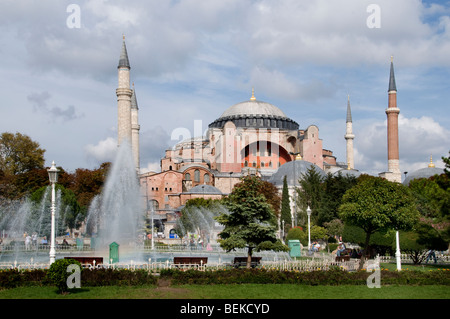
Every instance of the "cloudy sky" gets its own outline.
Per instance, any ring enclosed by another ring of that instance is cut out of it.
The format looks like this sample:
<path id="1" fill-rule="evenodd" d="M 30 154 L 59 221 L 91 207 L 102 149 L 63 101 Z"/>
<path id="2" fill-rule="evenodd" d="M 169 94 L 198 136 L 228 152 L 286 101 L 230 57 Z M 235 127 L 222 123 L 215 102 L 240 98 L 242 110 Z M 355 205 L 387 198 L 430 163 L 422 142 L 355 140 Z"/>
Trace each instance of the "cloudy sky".
<path id="1" fill-rule="evenodd" d="M 194 121 L 201 121 L 203 130 L 233 104 L 249 99 L 254 86 L 257 99 L 276 105 L 304 128 L 315 123 L 319 128 L 324 148 L 333 151 L 339 161 L 345 162 L 345 127 L 347 94 L 352 106 L 356 169 L 375 175 L 387 170 L 386 115 L 390 58 L 393 54 L 398 95 L 401 170 L 410 172 L 426 166 L 431 154 L 438 167 L 443 167 L 441 156 L 448 156 L 450 148 L 450 1 L 387 0 L 171 0 L 108 1 L 104 0 L 75 1 L 51 0 L 41 1 L 3 0 L 0 15 L 1 102 L 0 107 L 0 131 L 25 133 L 44 147 L 47 167 L 53 161 L 70 172 L 78 168 L 96 168 L 102 162 L 112 160 L 116 149 L 117 123 L 117 66 L 124 33 L 131 66 L 131 78 L 134 83 L 140 111 L 141 141 L 141 167 L 156 170 L 165 150 L 179 140 L 172 140 L 172 133 L 183 127 L 194 135 Z"/>

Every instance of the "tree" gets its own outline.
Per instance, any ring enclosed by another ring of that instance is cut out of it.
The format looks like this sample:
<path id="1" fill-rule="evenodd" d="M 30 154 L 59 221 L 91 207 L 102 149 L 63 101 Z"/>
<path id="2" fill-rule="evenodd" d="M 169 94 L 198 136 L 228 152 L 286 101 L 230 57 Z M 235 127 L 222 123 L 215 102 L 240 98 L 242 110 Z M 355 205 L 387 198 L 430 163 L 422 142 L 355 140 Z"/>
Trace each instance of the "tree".
<path id="1" fill-rule="evenodd" d="M 216 200 L 200 198 L 195 198 L 187 201 L 184 208 L 181 211 L 181 215 L 177 220 L 175 231 L 180 238 L 185 237 L 189 232 L 198 234 L 202 237 L 209 237 L 214 226 L 215 222 L 214 217 L 218 215 L 221 210 L 221 204 L 220 200 Z"/>
<path id="2" fill-rule="evenodd" d="M 60 198 L 60 202 L 57 208 L 56 216 L 58 217 L 56 222 L 57 226 L 56 229 L 57 235 L 62 235 L 66 233 L 68 228 L 71 231 L 81 226 L 81 222 L 85 217 L 80 206 L 77 201 L 74 193 L 70 190 L 65 188 L 60 184 L 56 184 L 55 190 L 56 192 L 56 199 Z M 34 203 L 31 221 L 29 232 L 36 231 L 40 229 L 39 233 L 43 234 L 50 238 L 51 216 L 49 213 L 42 216 L 42 212 L 49 212 L 51 205 L 51 198 L 50 194 L 51 190 L 50 186 L 44 186 L 32 193 L 30 197 L 31 201 Z M 42 224 L 37 226 L 36 222 Z"/>
<path id="3" fill-rule="evenodd" d="M 319 173 L 314 166 L 311 166 L 306 173 L 302 175 L 299 181 L 300 187 L 296 188 L 297 196 L 297 207 L 301 210 L 305 212 L 308 206 L 309 206 L 312 212 L 311 215 L 311 221 L 317 225 L 317 218 L 320 205 L 323 195 L 323 190 L 322 186 L 323 178 Z M 305 225 L 305 222 L 300 223 Z"/>
<path id="4" fill-rule="evenodd" d="M 39 147 L 39 143 L 32 141 L 30 137 L 17 132 L 16 134 L 5 132 L 0 135 L 0 170 L 6 175 L 15 175 L 27 172 L 36 169 L 42 169 L 45 161 L 44 156 L 45 150 Z"/>
<path id="5" fill-rule="evenodd" d="M 369 247 L 370 239 L 371 235 L 377 231 L 392 229 L 397 230 L 407 230 L 412 228 L 418 221 L 419 217 L 419 213 L 416 208 L 414 200 L 408 188 L 398 183 L 391 182 L 378 177 L 367 177 L 360 180 L 357 185 L 346 192 L 339 210 L 339 214 L 342 220 L 352 225 L 361 227 L 364 231 L 366 236 L 363 255 L 361 259 L 360 269 L 363 267 Z"/>
<path id="6" fill-rule="evenodd" d="M 415 230 L 404 232 L 400 232 L 400 245 L 402 252 L 406 252 L 410 257 L 414 264 L 419 264 L 426 258 L 428 250 L 447 250 L 447 243 L 443 240 L 438 231 L 431 226 L 425 223 L 418 223 L 414 229 Z"/>
<path id="7" fill-rule="evenodd" d="M 272 206 L 268 204 L 265 196 L 260 191 L 262 181 L 259 177 L 253 176 L 245 176 L 240 183 L 235 186 L 228 198 L 224 202 L 229 212 L 220 214 L 215 219 L 225 227 L 219 235 L 220 239 L 218 241 L 221 247 L 227 251 L 231 251 L 237 248 L 247 248 L 248 253 L 247 258 L 247 268 L 251 267 L 251 258 L 254 251 L 267 250 L 282 250 L 287 251 L 288 247 L 280 243 L 277 239 L 275 234 L 276 230 L 276 218 Z"/>
<path id="8" fill-rule="evenodd" d="M 284 227 L 283 232 L 285 238 L 287 232 L 292 224 L 291 213 L 289 195 L 288 189 L 287 180 L 286 176 L 284 176 L 282 193 L 281 206 L 281 224 L 283 228 L 283 221 L 284 223 Z"/>
<path id="9" fill-rule="evenodd" d="M 356 185 L 357 181 L 357 177 L 349 175 L 344 177 L 339 171 L 337 175 L 327 174 L 326 178 L 323 180 L 322 187 L 323 194 L 320 202 L 317 220 L 318 225 L 322 225 L 333 220 L 337 218 L 337 212 L 342 200 L 342 198 L 346 191 Z"/>

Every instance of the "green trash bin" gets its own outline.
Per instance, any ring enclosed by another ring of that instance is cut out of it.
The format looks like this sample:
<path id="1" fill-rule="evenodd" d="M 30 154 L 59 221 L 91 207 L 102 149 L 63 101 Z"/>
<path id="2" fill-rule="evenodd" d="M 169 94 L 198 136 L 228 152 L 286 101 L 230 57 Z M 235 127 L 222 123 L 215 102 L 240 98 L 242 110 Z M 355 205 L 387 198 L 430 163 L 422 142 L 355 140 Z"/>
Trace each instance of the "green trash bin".
<path id="1" fill-rule="evenodd" d="M 79 238 L 76 238 L 76 245 L 78 250 L 83 250 L 83 248 L 84 244 L 83 239 Z"/>
<path id="2" fill-rule="evenodd" d="M 111 263 L 115 263 L 119 261 L 119 244 L 118 244 L 115 242 L 114 242 L 109 245 L 109 258 Z"/>
<path id="3" fill-rule="evenodd" d="M 289 255 L 290 253 L 290 257 L 300 257 L 301 255 L 301 250 L 300 241 L 298 240 L 289 240 L 288 242 L 288 246 L 290 250 Z"/>

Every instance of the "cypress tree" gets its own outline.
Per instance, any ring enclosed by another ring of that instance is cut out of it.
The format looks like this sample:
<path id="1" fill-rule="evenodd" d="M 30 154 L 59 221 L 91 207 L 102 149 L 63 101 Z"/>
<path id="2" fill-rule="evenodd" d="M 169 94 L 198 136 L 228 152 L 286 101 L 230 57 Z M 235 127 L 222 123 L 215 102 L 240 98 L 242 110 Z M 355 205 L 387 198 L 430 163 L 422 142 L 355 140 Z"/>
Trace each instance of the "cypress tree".
<path id="1" fill-rule="evenodd" d="M 285 221 L 284 222 L 284 226 L 283 233 L 284 237 L 286 236 L 288 228 L 289 230 L 290 228 L 292 223 L 290 205 L 289 195 L 287 182 L 287 178 L 288 177 L 284 176 L 282 193 L 281 210 L 281 222 Z M 283 227 L 283 224 L 281 224 L 281 227 Z"/>

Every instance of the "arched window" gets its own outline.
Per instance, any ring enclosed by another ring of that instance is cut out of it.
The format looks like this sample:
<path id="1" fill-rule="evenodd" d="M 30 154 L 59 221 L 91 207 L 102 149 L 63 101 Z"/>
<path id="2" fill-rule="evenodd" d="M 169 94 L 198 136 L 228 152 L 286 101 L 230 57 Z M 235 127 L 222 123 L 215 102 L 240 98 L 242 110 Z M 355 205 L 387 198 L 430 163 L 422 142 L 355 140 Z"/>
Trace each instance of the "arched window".
<path id="1" fill-rule="evenodd" d="M 210 178 L 209 174 L 205 174 L 204 177 L 204 181 L 205 183 L 209 183 L 210 182 Z"/>
<path id="2" fill-rule="evenodd" d="M 190 181 L 191 179 L 191 177 L 190 173 L 186 173 L 185 176 L 185 180 Z"/>
<path id="3" fill-rule="evenodd" d="M 149 200 L 148 203 L 148 209 L 150 210 L 154 210 L 154 211 L 159 209 L 159 204 L 157 200 Z"/>
<path id="4" fill-rule="evenodd" d="M 200 182 L 200 172 L 198 169 L 194 171 L 194 181 L 196 182 Z"/>

